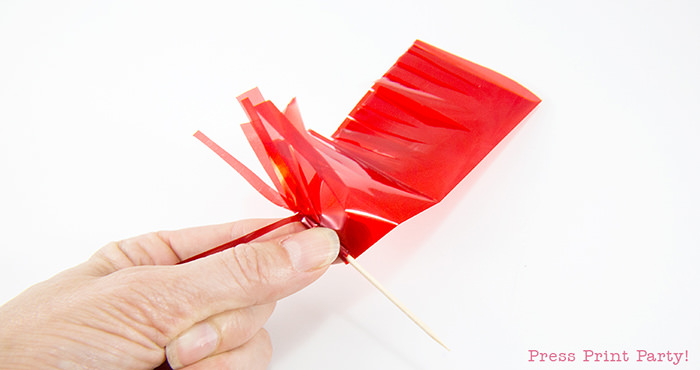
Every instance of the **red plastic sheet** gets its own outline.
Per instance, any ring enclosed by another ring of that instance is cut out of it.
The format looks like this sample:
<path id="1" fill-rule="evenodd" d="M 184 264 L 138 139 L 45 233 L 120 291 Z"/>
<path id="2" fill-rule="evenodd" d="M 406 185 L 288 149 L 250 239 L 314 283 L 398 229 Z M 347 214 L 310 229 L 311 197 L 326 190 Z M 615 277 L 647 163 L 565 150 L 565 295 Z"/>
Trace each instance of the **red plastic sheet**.
<path id="1" fill-rule="evenodd" d="M 348 254 L 356 258 L 397 225 L 440 201 L 540 102 L 539 98 L 517 83 L 499 74 L 420 41 L 416 41 L 374 85 L 351 112 L 330 139 L 305 129 L 295 99 L 281 112 L 255 88 L 237 98 L 251 121 L 241 127 L 275 188 L 269 186 L 246 167 L 200 132 L 194 134 L 234 168 L 262 195 L 273 203 L 293 211 L 309 226 L 321 225 L 335 230 Z"/>

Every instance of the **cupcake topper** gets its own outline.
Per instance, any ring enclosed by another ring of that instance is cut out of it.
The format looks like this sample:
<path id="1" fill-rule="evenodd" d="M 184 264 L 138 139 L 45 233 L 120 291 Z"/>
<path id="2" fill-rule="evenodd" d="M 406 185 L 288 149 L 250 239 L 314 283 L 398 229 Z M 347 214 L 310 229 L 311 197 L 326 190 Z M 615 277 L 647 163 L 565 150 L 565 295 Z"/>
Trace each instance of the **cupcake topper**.
<path id="1" fill-rule="evenodd" d="M 250 90 L 237 98 L 251 121 L 242 125 L 243 131 L 275 188 L 269 186 L 245 166 L 199 131 L 195 135 L 237 171 L 262 195 L 275 204 L 292 211 L 294 215 L 183 262 L 203 257 L 251 240 L 287 223 L 299 221 L 310 227 L 321 226 L 336 230 L 341 242 L 341 259 L 355 267 L 439 343 L 443 345 L 432 332 L 357 264 L 355 259 L 398 225 L 442 200 L 540 101 L 533 93 L 504 76 L 420 41 L 416 41 L 370 89 L 329 139 L 304 128 L 297 102 L 293 100 L 281 113 L 271 101 L 265 101 L 257 89 Z"/>

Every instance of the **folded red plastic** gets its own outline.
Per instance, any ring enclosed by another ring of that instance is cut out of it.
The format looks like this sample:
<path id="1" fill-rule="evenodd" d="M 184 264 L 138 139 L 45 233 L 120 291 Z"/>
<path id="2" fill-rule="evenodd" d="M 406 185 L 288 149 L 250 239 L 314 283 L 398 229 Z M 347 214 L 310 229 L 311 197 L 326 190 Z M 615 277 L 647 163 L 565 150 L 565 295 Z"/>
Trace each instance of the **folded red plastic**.
<path id="1" fill-rule="evenodd" d="M 309 226 L 324 226 L 335 230 L 348 254 L 356 258 L 396 226 L 442 200 L 541 100 L 516 82 L 495 72 L 417 40 L 373 86 L 350 113 L 330 139 L 305 129 L 295 99 L 281 112 L 269 101 L 265 101 L 257 88 L 237 97 L 251 122 L 242 125 L 243 131 L 275 188 L 269 185 L 199 131 L 195 135 L 242 175 L 260 194 L 275 204 L 292 211 Z"/>

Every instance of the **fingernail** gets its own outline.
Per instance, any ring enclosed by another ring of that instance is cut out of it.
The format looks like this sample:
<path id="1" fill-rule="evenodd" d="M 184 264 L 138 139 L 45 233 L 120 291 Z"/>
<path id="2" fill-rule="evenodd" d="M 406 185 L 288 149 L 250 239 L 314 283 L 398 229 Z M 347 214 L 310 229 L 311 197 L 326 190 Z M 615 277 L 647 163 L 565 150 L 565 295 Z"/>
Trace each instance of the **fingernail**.
<path id="1" fill-rule="evenodd" d="M 311 271 L 328 265 L 335 260 L 339 252 L 339 241 L 337 235 L 333 230 L 325 228 L 317 227 L 300 232 L 282 241 L 282 247 L 287 251 L 294 268 L 297 271 Z"/>
<path id="2" fill-rule="evenodd" d="M 209 323 L 205 322 L 195 325 L 180 336 L 166 347 L 166 354 L 169 364 L 174 370 L 191 364 L 201 360 L 214 352 L 218 345 L 219 341 L 219 334 Z"/>

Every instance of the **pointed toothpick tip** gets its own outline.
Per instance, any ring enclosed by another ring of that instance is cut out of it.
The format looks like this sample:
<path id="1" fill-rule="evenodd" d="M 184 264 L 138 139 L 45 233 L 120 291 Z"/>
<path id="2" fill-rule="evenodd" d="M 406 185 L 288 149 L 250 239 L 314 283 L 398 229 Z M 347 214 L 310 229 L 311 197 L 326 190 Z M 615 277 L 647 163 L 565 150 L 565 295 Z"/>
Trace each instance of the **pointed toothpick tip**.
<path id="1" fill-rule="evenodd" d="M 359 264 L 357 262 L 352 256 L 346 254 L 345 258 L 347 262 L 375 287 L 397 307 L 417 325 L 435 341 L 448 351 L 450 350 L 425 323 L 416 316 L 401 302 L 381 284 Z"/>

